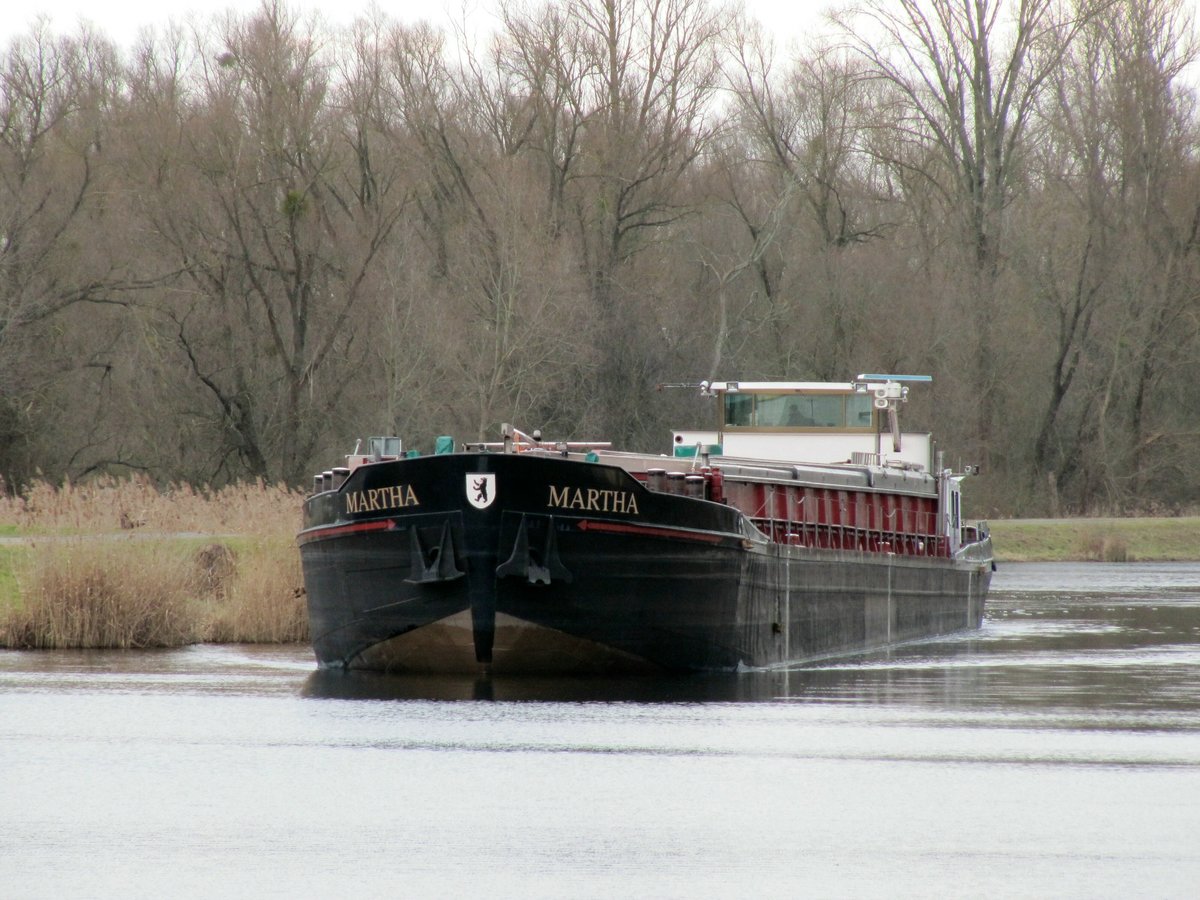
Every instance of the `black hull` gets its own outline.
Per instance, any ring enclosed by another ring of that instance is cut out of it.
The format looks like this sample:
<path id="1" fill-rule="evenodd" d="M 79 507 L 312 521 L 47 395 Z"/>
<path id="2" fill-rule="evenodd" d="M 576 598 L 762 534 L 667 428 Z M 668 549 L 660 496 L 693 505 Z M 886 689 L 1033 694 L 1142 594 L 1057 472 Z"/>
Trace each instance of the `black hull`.
<path id="1" fill-rule="evenodd" d="M 310 498 L 300 541 L 314 650 L 321 666 L 410 671 L 588 672 L 647 669 L 708 670 L 774 666 L 980 627 L 990 574 L 990 550 L 979 544 L 972 560 L 791 547 L 770 543 L 734 509 L 709 501 L 649 491 L 621 468 L 548 457 L 513 454 L 451 454 L 362 467 L 338 490 Z M 482 510 L 467 503 L 467 475 L 492 475 L 493 501 Z"/>

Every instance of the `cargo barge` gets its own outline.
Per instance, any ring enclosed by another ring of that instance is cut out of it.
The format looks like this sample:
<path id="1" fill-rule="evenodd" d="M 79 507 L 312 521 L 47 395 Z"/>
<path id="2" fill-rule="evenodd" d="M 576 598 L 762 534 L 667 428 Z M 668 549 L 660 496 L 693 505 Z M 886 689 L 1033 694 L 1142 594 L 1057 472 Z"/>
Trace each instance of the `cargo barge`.
<path id="1" fill-rule="evenodd" d="M 674 432 L 670 455 L 621 452 L 605 442 L 550 441 L 505 424 L 500 442 L 459 445 L 444 437 L 432 455 L 405 452 L 399 438 L 373 438 L 343 466 L 316 475 L 299 537 L 313 647 L 320 667 L 425 672 L 584 673 L 777 667 L 980 627 L 993 564 L 986 525 L 961 521 L 961 481 L 971 472 L 945 469 L 928 433 L 901 433 L 898 412 L 917 376 L 863 375 L 850 382 L 712 382 L 698 386 L 717 408 L 712 430 Z"/>

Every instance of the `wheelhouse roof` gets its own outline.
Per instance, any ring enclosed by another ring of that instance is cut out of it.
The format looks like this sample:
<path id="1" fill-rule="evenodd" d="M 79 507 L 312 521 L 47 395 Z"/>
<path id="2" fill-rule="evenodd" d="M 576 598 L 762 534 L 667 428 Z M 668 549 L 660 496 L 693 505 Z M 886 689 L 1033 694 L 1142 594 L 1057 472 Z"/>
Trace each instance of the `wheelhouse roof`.
<path id="1" fill-rule="evenodd" d="M 703 391 L 710 393 L 770 393 L 851 393 L 864 391 L 866 384 L 894 382 L 931 382 L 933 377 L 924 375 L 872 374 L 861 374 L 852 382 L 791 382 L 717 381 L 702 383 Z"/>
<path id="2" fill-rule="evenodd" d="M 779 392 L 783 393 L 794 392 L 854 392 L 854 384 L 850 382 L 759 382 L 737 381 L 715 381 L 708 384 L 707 390 L 712 393 L 723 392 L 756 393 Z"/>

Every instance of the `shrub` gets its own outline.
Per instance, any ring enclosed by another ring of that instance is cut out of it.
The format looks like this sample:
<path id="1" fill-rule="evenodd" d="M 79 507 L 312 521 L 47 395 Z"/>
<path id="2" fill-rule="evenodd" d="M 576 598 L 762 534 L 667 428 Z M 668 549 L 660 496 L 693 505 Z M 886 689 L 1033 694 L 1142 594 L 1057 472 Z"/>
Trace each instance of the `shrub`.
<path id="1" fill-rule="evenodd" d="M 1080 541 L 1080 557 L 1086 560 L 1110 562 L 1125 562 L 1129 560 L 1129 550 L 1128 543 L 1124 537 L 1108 533 L 1091 531 L 1081 536 Z"/>

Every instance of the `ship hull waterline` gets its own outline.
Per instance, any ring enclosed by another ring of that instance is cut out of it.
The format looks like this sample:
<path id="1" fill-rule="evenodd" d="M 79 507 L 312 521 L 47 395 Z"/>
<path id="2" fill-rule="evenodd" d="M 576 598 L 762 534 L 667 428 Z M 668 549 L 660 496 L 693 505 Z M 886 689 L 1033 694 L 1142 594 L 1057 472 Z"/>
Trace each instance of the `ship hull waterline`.
<path id="1" fill-rule="evenodd" d="M 706 500 L 651 491 L 620 467 L 544 456 L 461 452 L 361 467 L 340 488 L 310 497 L 299 539 L 314 650 L 319 666 L 403 672 L 602 673 L 782 666 L 980 627 L 991 569 L 989 546 L 975 545 L 969 557 L 957 559 L 773 544 L 734 508 Z"/>

